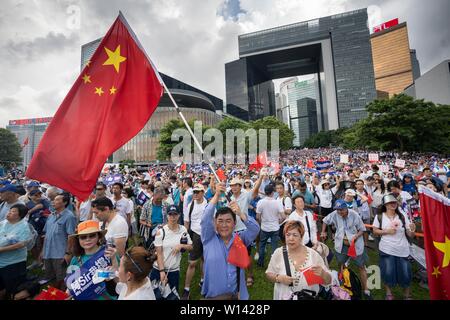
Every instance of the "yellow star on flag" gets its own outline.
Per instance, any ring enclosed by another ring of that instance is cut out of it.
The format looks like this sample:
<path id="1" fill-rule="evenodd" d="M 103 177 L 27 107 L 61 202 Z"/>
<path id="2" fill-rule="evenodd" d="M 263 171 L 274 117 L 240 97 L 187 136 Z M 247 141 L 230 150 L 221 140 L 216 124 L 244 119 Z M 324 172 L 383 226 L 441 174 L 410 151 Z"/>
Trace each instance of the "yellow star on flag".
<path id="1" fill-rule="evenodd" d="M 89 82 L 90 83 L 91 83 L 90 76 L 86 74 L 85 74 L 82 79 L 83 79 L 85 84 Z"/>
<path id="2" fill-rule="evenodd" d="M 103 92 L 102 87 L 98 88 L 96 86 L 95 90 L 95 94 L 98 94 L 100 97 L 104 92 L 104 90 Z"/>
<path id="3" fill-rule="evenodd" d="M 89 67 L 91 63 L 91 60 L 88 60 L 85 65 L 85 66 Z"/>
<path id="4" fill-rule="evenodd" d="M 445 238 L 445 242 L 437 242 L 433 241 L 434 246 L 440 251 L 444 253 L 444 257 L 442 262 L 442 266 L 443 268 L 447 267 L 450 263 L 450 241 L 446 235 Z"/>
<path id="5" fill-rule="evenodd" d="M 110 95 L 112 95 L 116 93 L 117 89 L 117 87 L 116 89 L 113 85 L 111 89 L 110 87 Z"/>
<path id="6" fill-rule="evenodd" d="M 120 55 L 120 45 L 118 45 L 114 52 L 109 49 L 105 47 L 104 48 L 108 56 L 108 59 L 103 63 L 104 67 L 106 65 L 114 65 L 114 67 L 117 73 L 119 73 L 119 71 L 120 63 L 124 62 L 126 59 L 127 58 Z"/>
<path id="7" fill-rule="evenodd" d="M 439 267 L 433 267 L 433 271 L 434 270 L 432 274 L 432 275 L 436 276 L 437 279 L 438 277 L 441 273 L 439 270 Z"/>

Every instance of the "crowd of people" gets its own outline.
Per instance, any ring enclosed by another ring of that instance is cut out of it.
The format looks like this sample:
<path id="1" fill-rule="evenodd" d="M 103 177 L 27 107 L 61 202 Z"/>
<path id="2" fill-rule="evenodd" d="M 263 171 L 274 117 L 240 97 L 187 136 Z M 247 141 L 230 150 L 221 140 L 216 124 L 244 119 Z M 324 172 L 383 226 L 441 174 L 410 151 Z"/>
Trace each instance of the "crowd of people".
<path id="1" fill-rule="evenodd" d="M 266 281 L 274 282 L 273 299 L 280 300 L 325 296 L 342 283 L 337 274 L 352 263 L 357 267 L 364 299 L 373 299 L 367 283 L 368 246 L 374 242 L 379 255 L 379 264 L 387 300 L 394 300 L 392 288 L 398 286 L 404 289 L 404 299 L 411 299 L 412 268 L 410 259 L 410 242 L 421 243 L 414 235 L 421 227 L 418 186 L 422 185 L 450 197 L 450 160 L 437 155 L 381 153 L 377 162 L 369 162 L 367 151 L 352 151 L 328 148 L 295 150 L 281 153 L 278 168 L 264 166 L 258 170 L 250 170 L 248 165 L 216 165 L 225 175 L 220 183 L 204 164 L 188 165 L 186 171 L 175 165 L 155 165 L 144 171 L 113 166 L 102 172 L 89 199 L 79 199 L 54 186 L 28 179 L 16 170 L 0 179 L 0 299 L 31 299 L 47 284 L 66 292 L 73 299 L 77 289 L 66 279 L 103 251 L 109 262 L 110 277 L 103 281 L 105 288 L 95 299 L 120 299 L 151 300 L 163 298 L 157 293 L 168 287 L 173 294 L 183 300 L 190 300 L 194 275 L 199 272 L 202 299 L 249 300 L 248 288 L 255 284 L 254 269 L 265 269 Z M 245 269 L 228 262 L 233 246 L 245 246 L 250 263 Z M 180 283 L 180 266 L 183 255 L 187 256 L 188 263 L 184 283 Z M 395 167 L 395 161 L 400 158 L 406 159 L 404 167 Z M 330 263 L 335 258 L 339 270 L 330 270 Z M 342 164 L 340 154 L 348 154 L 348 161 Z M 41 274 L 37 280 L 31 276 L 36 273 Z M 311 283 L 312 278 L 321 279 Z"/>

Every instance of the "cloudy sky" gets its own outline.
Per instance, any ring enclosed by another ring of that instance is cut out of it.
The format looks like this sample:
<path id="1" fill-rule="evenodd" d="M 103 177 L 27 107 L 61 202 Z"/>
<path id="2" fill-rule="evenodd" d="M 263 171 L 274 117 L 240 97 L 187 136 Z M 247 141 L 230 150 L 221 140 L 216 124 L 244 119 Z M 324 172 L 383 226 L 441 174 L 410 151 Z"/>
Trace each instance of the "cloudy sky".
<path id="1" fill-rule="evenodd" d="M 238 58 L 237 35 L 249 32 L 367 7 L 369 12 L 369 24 L 373 26 L 396 17 L 408 23 L 410 45 L 417 50 L 417 54 L 423 73 L 450 56 L 450 1 L 446 0 L 211 0 L 44 0 L 2 0 L 0 14 L 0 127 L 4 127 L 9 120 L 27 118 L 53 116 L 80 71 L 80 48 L 82 44 L 103 36 L 116 18 L 118 11 L 122 11 L 156 66 L 162 72 L 186 82 L 223 99 L 225 95 L 224 63 Z"/>

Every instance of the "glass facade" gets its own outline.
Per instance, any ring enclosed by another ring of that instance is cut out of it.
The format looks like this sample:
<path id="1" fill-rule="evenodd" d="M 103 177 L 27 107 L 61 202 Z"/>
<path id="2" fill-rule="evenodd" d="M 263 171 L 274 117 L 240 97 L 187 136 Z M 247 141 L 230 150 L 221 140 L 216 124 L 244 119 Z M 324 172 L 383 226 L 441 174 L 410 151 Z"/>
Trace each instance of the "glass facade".
<path id="1" fill-rule="evenodd" d="M 310 44 L 326 39 L 331 40 L 331 46 L 336 92 L 338 119 L 339 127 L 348 126 L 367 115 L 364 107 L 376 98 L 376 93 L 368 22 L 367 9 L 364 9 L 341 14 L 250 33 L 239 36 L 239 51 L 240 59 L 227 64 L 236 68 L 226 68 L 227 109 L 230 105 L 237 105 L 244 114 L 248 110 L 251 119 L 250 107 L 254 105 L 260 107 L 251 90 L 254 85 L 276 78 L 271 71 L 270 64 L 277 64 L 279 68 L 276 72 L 278 78 L 314 73 L 321 73 L 322 48 L 318 49 Z M 268 61 L 261 58 L 268 52 L 273 52 Z M 247 82 L 247 89 L 235 90 Z M 233 114 L 232 108 L 227 111 L 240 118 L 240 114 Z M 329 76 L 320 74 L 320 78 L 326 78 Z M 270 111 L 270 105 L 262 107 Z M 299 48 L 294 53 L 292 48 Z M 228 95 L 229 90 L 234 92 Z M 292 67 L 289 70 L 289 62 Z"/>
<path id="2" fill-rule="evenodd" d="M 318 132 L 321 114 L 320 109 L 320 102 L 318 99 L 318 82 L 316 78 L 309 80 L 292 82 L 287 85 L 287 89 L 289 110 L 290 126 L 295 134 L 294 143 L 293 141 L 294 146 L 301 146 L 308 137 L 313 134 Z"/>

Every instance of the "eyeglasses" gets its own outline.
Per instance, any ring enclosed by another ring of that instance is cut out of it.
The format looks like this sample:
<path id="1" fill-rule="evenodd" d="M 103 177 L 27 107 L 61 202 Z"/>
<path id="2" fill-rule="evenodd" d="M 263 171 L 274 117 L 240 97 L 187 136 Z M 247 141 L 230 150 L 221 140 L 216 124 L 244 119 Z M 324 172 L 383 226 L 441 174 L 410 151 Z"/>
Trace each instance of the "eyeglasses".
<path id="1" fill-rule="evenodd" d="M 139 273 L 143 273 L 143 271 L 141 267 L 140 267 L 130 255 L 128 251 L 126 251 L 125 254 L 130 261 L 132 262 L 134 266 L 138 271 Z"/>
<path id="2" fill-rule="evenodd" d="M 81 240 L 85 240 L 89 238 L 90 239 L 96 238 L 97 237 L 97 233 L 92 233 L 94 234 L 80 235 L 79 238 Z"/>
<path id="3" fill-rule="evenodd" d="M 106 189 L 103 188 L 96 188 L 96 191 L 102 191 Z"/>

